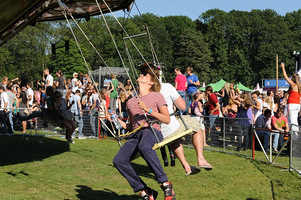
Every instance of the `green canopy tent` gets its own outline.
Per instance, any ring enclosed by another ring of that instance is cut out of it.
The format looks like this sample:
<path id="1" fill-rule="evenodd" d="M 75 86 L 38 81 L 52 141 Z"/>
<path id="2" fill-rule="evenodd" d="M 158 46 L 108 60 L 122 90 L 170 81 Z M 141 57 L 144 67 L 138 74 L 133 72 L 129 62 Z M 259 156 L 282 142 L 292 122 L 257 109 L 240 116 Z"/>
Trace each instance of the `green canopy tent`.
<path id="1" fill-rule="evenodd" d="M 206 86 L 211 86 L 213 88 L 213 92 L 220 91 L 224 86 L 226 82 L 227 81 L 225 81 L 223 79 L 219 80 L 219 81 L 215 83 L 211 83 Z M 199 90 L 201 91 L 205 91 L 206 87 L 200 87 Z"/>
<path id="2" fill-rule="evenodd" d="M 240 83 L 234 86 L 236 87 L 240 90 L 247 91 L 247 92 L 251 92 L 253 91 Z"/>

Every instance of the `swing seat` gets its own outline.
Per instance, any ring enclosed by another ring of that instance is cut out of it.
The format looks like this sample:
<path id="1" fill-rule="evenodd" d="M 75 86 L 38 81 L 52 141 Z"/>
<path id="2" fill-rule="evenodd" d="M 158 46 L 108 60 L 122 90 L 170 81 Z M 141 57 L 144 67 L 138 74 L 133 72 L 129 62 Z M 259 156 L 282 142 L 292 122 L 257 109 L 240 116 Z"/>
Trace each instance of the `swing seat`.
<path id="1" fill-rule="evenodd" d="M 200 121 L 200 117 L 192 117 L 188 115 L 182 115 L 182 118 L 189 128 L 187 129 L 186 130 L 182 120 L 178 117 L 177 118 L 178 122 L 180 123 L 180 127 L 172 134 L 164 138 L 163 141 L 155 144 L 152 149 L 154 149 L 154 150 L 162 147 L 172 142 L 189 134 L 193 134 L 197 132 L 201 129 Z"/>

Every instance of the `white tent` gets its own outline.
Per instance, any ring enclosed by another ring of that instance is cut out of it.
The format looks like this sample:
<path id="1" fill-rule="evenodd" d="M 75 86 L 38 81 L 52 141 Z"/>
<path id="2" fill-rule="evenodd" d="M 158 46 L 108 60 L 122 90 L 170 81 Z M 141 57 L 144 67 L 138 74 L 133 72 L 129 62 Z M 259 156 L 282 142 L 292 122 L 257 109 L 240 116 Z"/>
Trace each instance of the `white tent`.
<path id="1" fill-rule="evenodd" d="M 258 82 L 256 86 L 253 90 L 254 91 L 260 91 L 258 92 L 263 93 L 263 90 L 260 86 Z"/>

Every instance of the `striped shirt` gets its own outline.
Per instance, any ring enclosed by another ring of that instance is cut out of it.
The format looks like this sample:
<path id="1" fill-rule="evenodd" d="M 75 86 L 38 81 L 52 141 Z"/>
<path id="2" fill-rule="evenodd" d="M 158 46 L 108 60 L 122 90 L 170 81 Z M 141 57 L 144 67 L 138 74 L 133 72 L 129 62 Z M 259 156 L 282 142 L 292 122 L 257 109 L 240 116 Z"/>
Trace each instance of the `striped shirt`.
<path id="1" fill-rule="evenodd" d="M 145 112 L 138 106 L 139 99 L 135 97 L 130 99 L 129 99 L 127 103 L 127 109 L 130 117 L 131 115 L 132 117 L 132 130 L 133 130 L 139 127 L 142 123 L 146 122 L 146 120 L 144 114 Z M 159 108 L 162 106 L 167 105 L 165 100 L 162 94 L 158 92 L 150 92 L 150 93 L 144 96 L 140 97 L 140 101 L 141 101 L 145 102 L 146 106 L 154 111 L 159 112 Z M 158 123 L 154 123 L 152 127 L 160 131 L 160 126 Z M 155 118 L 146 113 L 147 117 L 151 120 L 155 120 Z M 144 123 L 144 127 L 148 127 L 148 123 Z"/>

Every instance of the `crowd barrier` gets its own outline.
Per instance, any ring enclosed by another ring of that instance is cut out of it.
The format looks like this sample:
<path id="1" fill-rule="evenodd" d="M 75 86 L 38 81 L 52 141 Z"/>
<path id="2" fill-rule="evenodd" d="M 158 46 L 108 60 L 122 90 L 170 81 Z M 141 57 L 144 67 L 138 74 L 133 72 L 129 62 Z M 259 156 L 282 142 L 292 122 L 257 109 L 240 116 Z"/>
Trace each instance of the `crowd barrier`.
<path id="1" fill-rule="evenodd" d="M 217 117 L 214 125 L 210 130 L 210 117 L 204 115 L 203 120 L 205 128 L 206 142 L 209 146 L 204 146 L 205 150 L 216 151 L 233 154 L 250 158 L 258 160 L 266 161 L 271 164 L 282 167 L 287 169 L 297 171 L 300 175 L 301 169 L 301 132 L 299 134 L 299 129 L 301 130 L 301 127 L 294 125 L 290 127 L 296 126 L 298 131 L 292 131 L 292 127 L 289 133 L 284 137 L 284 141 L 282 147 L 278 152 L 272 152 L 272 137 L 270 134 L 269 147 L 270 151 L 267 153 L 263 147 L 263 137 L 259 137 L 256 133 L 256 129 L 254 128 L 253 124 L 250 124 L 247 135 L 245 132 L 247 128 L 238 125 L 240 120 L 248 120 L 243 118 L 237 118 Z M 187 147 L 193 148 L 192 139 L 191 135 L 186 135 L 183 139 L 183 145 Z"/>
<path id="2" fill-rule="evenodd" d="M 301 126 L 291 125 L 296 128 L 291 128 L 290 132 L 281 149 L 276 153 L 272 151 L 272 136 L 270 136 L 270 151 L 267 153 L 263 147 L 263 138 L 259 137 L 253 127 L 253 124 L 247 127 L 238 126 L 240 120 L 249 120 L 242 118 L 237 118 L 217 117 L 213 126 L 210 130 L 210 117 L 204 115 L 202 122 L 205 128 L 206 142 L 208 146 L 203 147 L 208 150 L 217 151 L 239 155 L 255 159 L 255 155 L 257 160 L 266 160 L 271 164 L 278 165 L 301 174 L 301 130 Z M 109 120 L 99 117 L 98 111 L 83 110 L 83 127 L 82 132 L 84 136 L 91 138 L 96 138 L 100 139 L 102 134 L 106 132 L 109 136 L 114 134 L 120 136 L 120 130 L 115 130 Z M 57 136 L 64 137 L 66 131 L 61 128 L 38 117 L 28 121 L 27 126 L 26 134 L 34 135 Z M 22 123 L 17 119 L 15 111 L 13 119 L 15 133 L 18 134 L 22 129 Z M 183 146 L 192 147 L 192 135 L 187 135 L 182 138 Z M 24 113 L 24 109 L 20 109 L 20 113 Z M 1 132 L 6 134 L 4 130 L 1 130 Z M 78 130 L 75 133 L 77 134 Z"/>

